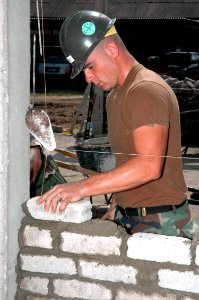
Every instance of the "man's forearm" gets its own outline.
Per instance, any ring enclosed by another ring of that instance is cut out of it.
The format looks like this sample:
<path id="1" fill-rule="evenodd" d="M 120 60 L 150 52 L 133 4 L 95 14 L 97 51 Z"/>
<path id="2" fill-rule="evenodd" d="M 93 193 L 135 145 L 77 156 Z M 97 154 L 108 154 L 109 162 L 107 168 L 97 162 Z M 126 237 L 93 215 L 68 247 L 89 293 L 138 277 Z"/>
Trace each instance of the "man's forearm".
<path id="1" fill-rule="evenodd" d="M 106 194 L 114 192 L 118 192 L 137 187 L 158 178 L 161 172 L 157 172 L 157 164 L 159 164 L 158 160 L 161 158 L 147 157 L 148 158 L 137 157 L 137 158 L 130 160 L 122 165 L 108 172 L 98 174 L 84 180 L 80 184 L 81 192 L 84 197 L 89 196 L 93 196 L 101 194 Z"/>

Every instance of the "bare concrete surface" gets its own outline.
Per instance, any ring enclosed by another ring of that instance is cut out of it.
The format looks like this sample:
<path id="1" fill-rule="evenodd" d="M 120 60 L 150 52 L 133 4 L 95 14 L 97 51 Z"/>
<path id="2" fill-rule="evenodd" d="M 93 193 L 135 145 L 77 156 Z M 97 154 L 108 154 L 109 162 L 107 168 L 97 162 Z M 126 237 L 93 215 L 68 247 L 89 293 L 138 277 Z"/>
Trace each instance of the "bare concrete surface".
<path id="1" fill-rule="evenodd" d="M 187 153 L 183 158 L 183 167 L 185 179 L 187 186 L 197 188 L 199 189 L 199 147 L 189 147 Z M 75 145 L 76 139 L 72 136 L 62 133 L 55 133 L 55 137 L 57 145 L 57 148 L 68 150 L 71 150 L 71 147 Z M 80 180 L 84 178 L 83 174 L 66 169 L 60 168 L 61 172 L 68 182 L 74 182 Z M 92 197 L 93 205 L 98 208 L 99 212 L 103 213 L 103 212 L 107 210 L 107 207 L 104 194 L 99 196 Z M 53 151 L 54 158 L 60 160 L 64 161 L 68 163 L 79 165 L 78 161 L 68 157 L 64 157 L 64 156 Z M 199 222 L 199 205 L 194 205 L 190 205 L 191 211 L 194 218 Z M 190 193 L 187 194 L 190 196 Z M 199 204 L 199 200 L 198 203 Z"/>

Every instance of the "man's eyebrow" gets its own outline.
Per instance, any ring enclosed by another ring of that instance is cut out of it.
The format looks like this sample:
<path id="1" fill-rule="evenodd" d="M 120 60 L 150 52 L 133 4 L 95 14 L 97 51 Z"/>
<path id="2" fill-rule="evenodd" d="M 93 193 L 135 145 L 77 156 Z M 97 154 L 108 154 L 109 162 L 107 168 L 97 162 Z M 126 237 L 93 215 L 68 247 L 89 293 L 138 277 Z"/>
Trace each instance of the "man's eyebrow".
<path id="1" fill-rule="evenodd" d="M 83 66 L 83 70 L 84 70 L 89 67 L 90 64 L 91 66 L 91 63 L 87 63 Z"/>

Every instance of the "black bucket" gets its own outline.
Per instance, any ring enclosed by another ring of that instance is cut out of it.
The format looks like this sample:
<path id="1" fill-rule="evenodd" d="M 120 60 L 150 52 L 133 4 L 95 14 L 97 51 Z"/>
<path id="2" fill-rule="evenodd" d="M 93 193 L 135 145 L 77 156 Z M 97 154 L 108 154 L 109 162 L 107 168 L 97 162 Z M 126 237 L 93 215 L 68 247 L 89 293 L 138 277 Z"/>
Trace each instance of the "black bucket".
<path id="1" fill-rule="evenodd" d="M 115 166 L 115 157 L 111 151 L 111 147 L 107 139 L 107 137 L 100 137 L 98 138 L 94 138 L 88 139 L 82 142 L 78 143 L 75 147 L 80 166 L 84 168 L 96 171 L 103 172 L 113 169 Z"/>

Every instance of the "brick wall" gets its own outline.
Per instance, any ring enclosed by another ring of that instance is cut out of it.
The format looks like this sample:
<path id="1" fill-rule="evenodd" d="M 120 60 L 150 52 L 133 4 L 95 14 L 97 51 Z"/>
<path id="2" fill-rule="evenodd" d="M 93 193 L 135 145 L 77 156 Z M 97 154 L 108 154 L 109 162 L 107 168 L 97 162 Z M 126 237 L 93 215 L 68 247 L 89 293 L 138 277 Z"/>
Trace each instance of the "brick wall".
<path id="1" fill-rule="evenodd" d="M 192 241 L 181 238 L 139 233 L 132 236 L 127 235 L 125 231 L 112 222 L 93 219 L 79 224 L 66 222 L 35 219 L 27 212 L 22 221 L 19 233 L 19 240 L 20 252 L 18 257 L 17 274 L 17 281 L 18 289 L 16 295 L 16 300 L 53 300 L 60 299 L 125 300 L 184 300 L 199 299 L 199 236 Z"/>

